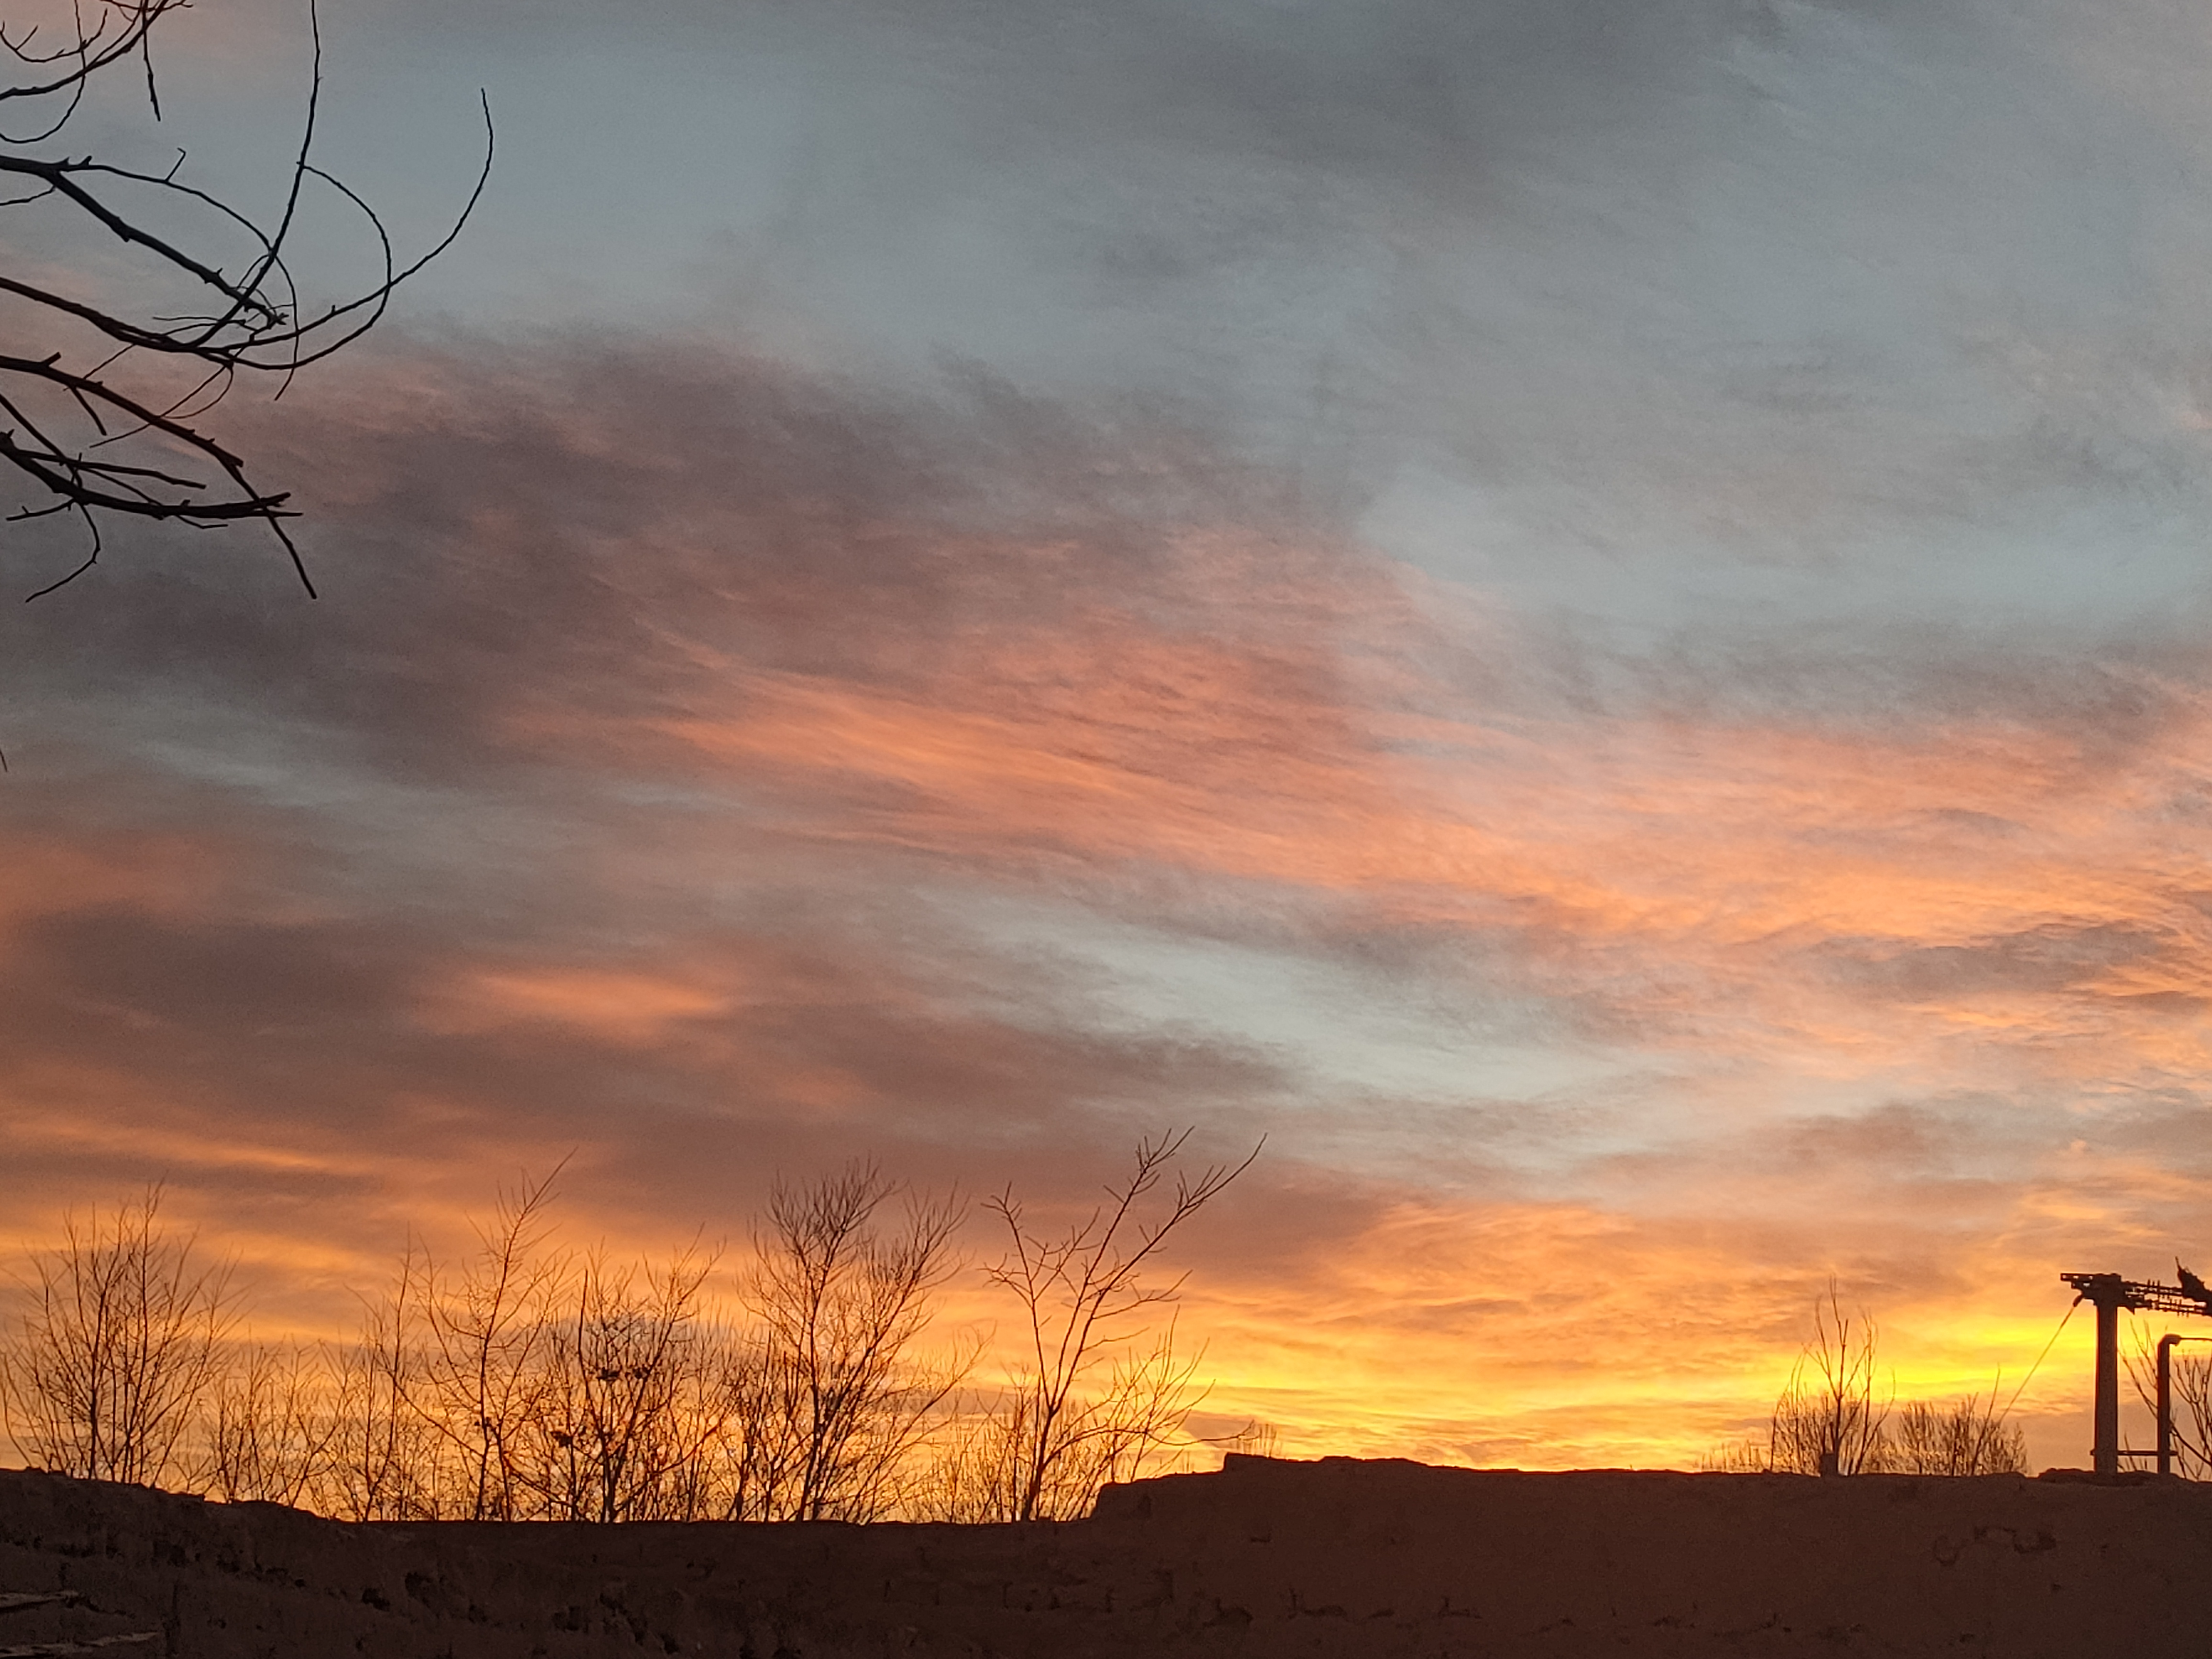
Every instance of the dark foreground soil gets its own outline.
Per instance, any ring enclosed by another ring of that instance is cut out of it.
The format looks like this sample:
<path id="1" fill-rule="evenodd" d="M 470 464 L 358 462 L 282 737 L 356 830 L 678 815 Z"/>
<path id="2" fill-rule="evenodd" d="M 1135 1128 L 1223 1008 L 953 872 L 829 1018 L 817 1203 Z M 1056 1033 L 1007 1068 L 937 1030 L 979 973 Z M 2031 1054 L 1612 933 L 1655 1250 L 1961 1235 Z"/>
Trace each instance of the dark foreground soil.
<path id="1" fill-rule="evenodd" d="M 270 1505 L 217 1505 L 138 1489 L 0 1471 L 0 1656 L 83 1651 L 129 1658 L 579 1659 L 696 1654 L 729 1659 L 873 1659 L 890 1655 L 1052 1659 L 1150 1659 L 1150 1656 L 1476 1656 L 1936 1655 L 2069 1659 L 2130 1654 L 2212 1654 L 2212 1489 L 2171 1482 L 2105 1485 L 2021 1479 L 1806 1478 L 1631 1473 L 1522 1474 L 1340 1460 L 1306 1463 L 1237 1457 L 1221 1474 L 1171 1477 L 1110 1489 L 1086 1522 L 1001 1527 L 791 1525 L 343 1525 Z"/>

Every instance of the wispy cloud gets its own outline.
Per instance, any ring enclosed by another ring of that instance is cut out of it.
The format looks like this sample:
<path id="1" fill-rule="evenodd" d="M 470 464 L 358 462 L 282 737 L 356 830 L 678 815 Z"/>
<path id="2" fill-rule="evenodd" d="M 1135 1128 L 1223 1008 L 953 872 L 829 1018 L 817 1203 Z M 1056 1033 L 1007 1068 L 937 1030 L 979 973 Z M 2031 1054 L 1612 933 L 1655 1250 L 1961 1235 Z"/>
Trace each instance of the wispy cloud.
<path id="1" fill-rule="evenodd" d="M 2019 1358 L 2063 1250 L 2160 1257 L 2206 1220 L 2212 1149 L 2197 1134 L 2209 931 L 2197 842 L 2205 694 L 2188 652 L 2124 650 L 2045 676 L 1996 642 L 1878 634 L 1849 653 L 1794 651 L 1789 627 L 1729 656 L 1603 647 L 1368 549 L 1269 474 L 1134 406 L 1092 419 L 973 381 L 932 403 L 875 396 L 710 350 L 449 341 L 399 353 L 270 431 L 314 470 L 322 606 L 239 598 L 237 542 L 217 583 L 170 555 L 134 560 L 13 629 L 24 668 L 3 937 L 10 1214 L 35 1233 L 57 1204 L 166 1172 L 187 1207 L 296 1281 L 373 1267 L 411 1214 L 483 1202 L 492 1172 L 580 1147 L 579 1201 L 631 1232 L 647 1212 L 729 1227 L 770 1175 L 872 1148 L 920 1178 L 1079 1197 L 1138 1126 L 1196 1119 L 1217 1143 L 1272 1136 L 1249 1195 L 1194 1248 L 1222 1409 L 1277 1417 L 1298 1443 L 1548 1462 L 1678 1459 L 1759 1408 L 1830 1273 L 1893 1323 L 1905 1364 L 1946 1388 Z"/>

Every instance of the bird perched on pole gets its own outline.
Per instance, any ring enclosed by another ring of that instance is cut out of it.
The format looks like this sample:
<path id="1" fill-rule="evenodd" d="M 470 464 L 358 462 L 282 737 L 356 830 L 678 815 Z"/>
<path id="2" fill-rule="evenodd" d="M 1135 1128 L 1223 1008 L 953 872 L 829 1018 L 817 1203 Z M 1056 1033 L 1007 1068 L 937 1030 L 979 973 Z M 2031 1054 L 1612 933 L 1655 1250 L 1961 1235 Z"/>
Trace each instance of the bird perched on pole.
<path id="1" fill-rule="evenodd" d="M 2177 1257 L 2176 1267 L 2179 1285 L 2185 1294 L 2205 1304 L 2209 1310 L 2212 1310 L 2212 1286 L 2208 1286 L 2204 1280 L 2179 1262 Z"/>

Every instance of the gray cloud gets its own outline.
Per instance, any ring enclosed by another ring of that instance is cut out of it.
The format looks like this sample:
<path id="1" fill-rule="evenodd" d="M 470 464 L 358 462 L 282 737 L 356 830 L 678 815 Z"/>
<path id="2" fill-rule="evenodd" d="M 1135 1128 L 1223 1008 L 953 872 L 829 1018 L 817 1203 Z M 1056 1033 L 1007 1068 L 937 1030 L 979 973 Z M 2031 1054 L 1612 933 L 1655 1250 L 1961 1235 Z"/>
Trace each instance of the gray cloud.
<path id="1" fill-rule="evenodd" d="M 2173 943 L 2144 928 L 2109 925 L 2079 927 L 2055 924 L 1961 945 L 1886 945 L 1879 941 L 1831 940 L 1820 948 L 1839 980 L 1867 994 L 1902 1001 L 1948 1003 L 1991 992 L 2055 994 L 2083 989 L 2120 967 L 2137 965 L 2166 954 Z"/>
<path id="2" fill-rule="evenodd" d="M 325 598 L 312 605 L 289 589 L 276 555 L 247 537 L 124 538 L 81 584 L 5 617 L 19 693 L 10 749 L 21 831 L 73 841 L 99 824 L 119 862 L 147 838 L 202 845 L 221 873 L 168 906 L 52 895 L 11 928 L 1 970 L 9 1091 L 27 1111 L 66 1115 L 94 1099 L 161 1135 L 78 1158 L 27 1150 L 26 1178 L 131 1181 L 174 1170 L 180 1143 L 217 1147 L 215 1182 L 284 1202 L 288 1165 L 228 1167 L 240 1143 L 306 1158 L 397 1155 L 481 1176 L 487 1151 L 590 1145 L 602 1188 L 710 1212 L 719 1188 L 872 1148 L 921 1180 L 1041 1171 L 1085 1147 L 1110 1158 L 1135 1130 L 1194 1116 L 1232 1121 L 1293 1084 L 1279 1059 L 1226 1033 L 1098 1029 L 1078 965 L 1033 952 L 1012 960 L 959 920 L 941 860 L 880 849 L 837 857 L 781 819 L 774 777 L 701 783 L 688 750 L 571 746 L 515 731 L 531 715 L 572 724 L 726 713 L 730 666 L 924 695 L 990 646 L 984 630 L 1035 630 L 1076 654 L 1030 694 L 1080 708 L 1127 618 L 1234 635 L 1218 596 L 1194 613 L 1163 531 L 1263 504 L 1271 484 L 1132 408 L 1090 421 L 970 376 L 935 406 L 862 392 L 726 355 L 459 341 L 389 361 L 396 381 L 337 380 L 246 428 L 270 466 L 312 480 L 306 538 Z M 637 970 L 692 975 L 723 1003 L 672 1016 L 646 1040 L 524 1012 L 447 1020 L 473 973 Z M 1290 655 L 1283 689 L 1322 660 Z"/>

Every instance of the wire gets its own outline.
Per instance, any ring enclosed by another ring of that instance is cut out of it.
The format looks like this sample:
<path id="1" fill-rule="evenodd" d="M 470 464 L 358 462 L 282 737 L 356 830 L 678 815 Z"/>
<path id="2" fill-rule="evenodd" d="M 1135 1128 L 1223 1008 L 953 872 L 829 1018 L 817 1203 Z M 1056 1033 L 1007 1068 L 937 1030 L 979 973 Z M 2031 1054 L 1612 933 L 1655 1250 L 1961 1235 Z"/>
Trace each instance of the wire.
<path id="1" fill-rule="evenodd" d="M 2008 1418 L 2021 1395 L 2069 1322 L 2073 1313 L 2081 1304 L 2081 1298 L 2077 1296 L 2016 1389 L 2004 1410 L 1999 1416 L 2000 1422 Z"/>

